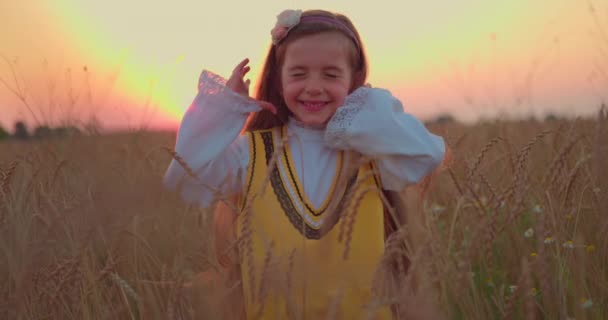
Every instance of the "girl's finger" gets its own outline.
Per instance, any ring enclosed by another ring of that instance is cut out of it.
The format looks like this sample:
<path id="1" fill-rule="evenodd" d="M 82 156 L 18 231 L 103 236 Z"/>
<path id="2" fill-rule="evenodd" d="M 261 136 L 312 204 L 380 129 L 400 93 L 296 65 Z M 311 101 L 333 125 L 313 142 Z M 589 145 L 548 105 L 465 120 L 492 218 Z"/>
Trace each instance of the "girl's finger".
<path id="1" fill-rule="evenodd" d="M 241 74 L 241 76 L 244 76 L 252 69 L 248 66 L 247 66 L 243 68 Z"/>
<path id="2" fill-rule="evenodd" d="M 273 114 L 277 114 L 277 108 L 271 103 L 264 101 L 258 101 L 258 103 L 263 109 L 271 111 Z"/>
<path id="3" fill-rule="evenodd" d="M 247 79 L 245 82 L 245 85 L 248 89 L 250 86 L 250 79 Z"/>
<path id="4" fill-rule="evenodd" d="M 249 61 L 249 58 L 246 58 L 240 62 L 233 70 L 233 75 L 234 73 L 238 73 L 240 74 L 244 66 L 245 67 Z"/>

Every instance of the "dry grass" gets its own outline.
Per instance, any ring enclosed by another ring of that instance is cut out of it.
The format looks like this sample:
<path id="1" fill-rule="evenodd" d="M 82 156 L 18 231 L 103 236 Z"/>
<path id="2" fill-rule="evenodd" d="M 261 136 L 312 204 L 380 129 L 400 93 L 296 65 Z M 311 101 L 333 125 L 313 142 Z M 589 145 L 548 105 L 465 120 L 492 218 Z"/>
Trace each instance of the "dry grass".
<path id="1" fill-rule="evenodd" d="M 430 129 L 446 137 L 455 158 L 448 169 L 435 176 L 423 200 L 413 188 L 402 199 L 408 208 L 408 225 L 393 236 L 379 272 L 377 291 L 383 294 L 374 306 L 398 302 L 400 314 L 410 319 L 446 318 L 451 319 L 608 319 L 608 221 L 604 215 L 608 206 L 608 118 L 604 110 L 596 120 L 562 121 L 542 123 L 533 121 L 484 123 L 469 127 L 453 124 Z M 165 150 L 174 144 L 173 134 L 139 132 L 101 136 L 80 136 L 25 143 L 11 141 L 0 144 L 0 202 L 3 283 L 0 317 L 8 319 L 220 319 L 220 306 L 230 306 L 231 292 L 208 278 L 195 277 L 204 270 L 222 270 L 212 248 L 212 214 L 184 205 L 178 197 L 162 189 L 161 177 L 173 155 Z M 263 301 L 272 283 L 283 282 L 289 291 L 289 274 L 286 281 L 266 279 L 255 295 Z M 272 277 L 271 266 L 276 262 L 270 246 L 264 268 L 264 278 Z M 407 275 L 401 259 L 407 254 L 411 262 Z M 390 263 L 396 263 L 398 274 L 389 274 Z M 350 224 L 356 215 L 347 212 L 343 216 Z M 344 238 L 348 248 L 349 229 L 345 223 Z"/>

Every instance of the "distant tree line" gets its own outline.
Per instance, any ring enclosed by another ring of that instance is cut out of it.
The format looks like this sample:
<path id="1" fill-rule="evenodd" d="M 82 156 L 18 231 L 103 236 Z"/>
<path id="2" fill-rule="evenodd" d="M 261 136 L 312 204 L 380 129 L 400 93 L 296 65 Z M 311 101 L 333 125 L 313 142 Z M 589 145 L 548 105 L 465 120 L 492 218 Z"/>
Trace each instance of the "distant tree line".
<path id="1" fill-rule="evenodd" d="M 71 135 L 77 135 L 82 133 L 78 128 L 73 126 L 69 126 L 51 127 L 47 125 L 41 125 L 34 128 L 34 131 L 30 132 L 24 122 L 20 121 L 15 122 L 13 132 L 12 134 L 0 126 L 0 140 L 13 139 L 19 140 L 40 139 L 48 138 L 53 137 L 61 137 Z"/>
<path id="2" fill-rule="evenodd" d="M 457 122 L 455 118 L 452 115 L 448 114 L 441 114 L 432 119 L 425 121 L 425 124 L 430 125 L 438 124 L 441 125 L 449 124 Z"/>

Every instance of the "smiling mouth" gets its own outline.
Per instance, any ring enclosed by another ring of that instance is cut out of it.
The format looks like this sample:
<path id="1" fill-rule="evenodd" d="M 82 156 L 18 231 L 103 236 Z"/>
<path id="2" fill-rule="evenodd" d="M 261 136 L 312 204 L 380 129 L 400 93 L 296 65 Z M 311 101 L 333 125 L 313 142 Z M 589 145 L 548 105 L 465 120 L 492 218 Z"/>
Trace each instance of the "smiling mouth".
<path id="1" fill-rule="evenodd" d="M 299 101 L 299 103 L 303 106 L 305 110 L 313 112 L 318 111 L 319 111 L 325 107 L 328 103 L 329 102 L 319 101 Z"/>

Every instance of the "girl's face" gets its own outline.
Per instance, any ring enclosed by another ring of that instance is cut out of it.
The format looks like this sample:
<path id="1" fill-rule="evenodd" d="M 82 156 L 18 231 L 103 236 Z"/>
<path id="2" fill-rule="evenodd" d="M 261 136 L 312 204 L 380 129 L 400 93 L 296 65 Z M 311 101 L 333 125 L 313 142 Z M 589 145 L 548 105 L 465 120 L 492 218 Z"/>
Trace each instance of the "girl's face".
<path id="1" fill-rule="evenodd" d="M 347 37 L 338 32 L 326 32 L 300 38 L 289 44 L 285 52 L 284 62 L 281 68 L 281 84 L 283 97 L 289 110 L 293 113 L 296 119 L 306 124 L 313 125 L 322 125 L 328 122 L 336 111 L 343 103 L 353 82 L 353 74 L 349 58 L 349 54 L 352 44 Z"/>

